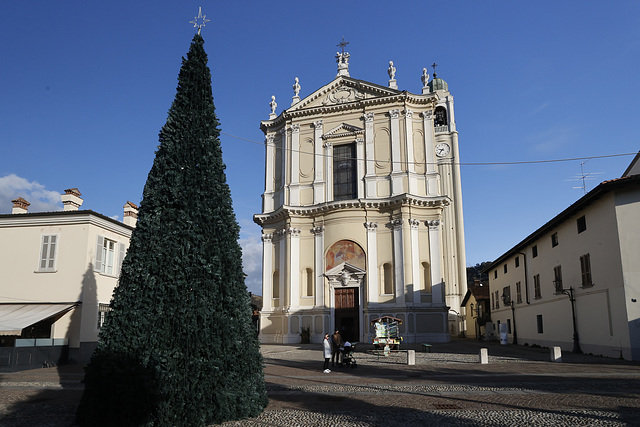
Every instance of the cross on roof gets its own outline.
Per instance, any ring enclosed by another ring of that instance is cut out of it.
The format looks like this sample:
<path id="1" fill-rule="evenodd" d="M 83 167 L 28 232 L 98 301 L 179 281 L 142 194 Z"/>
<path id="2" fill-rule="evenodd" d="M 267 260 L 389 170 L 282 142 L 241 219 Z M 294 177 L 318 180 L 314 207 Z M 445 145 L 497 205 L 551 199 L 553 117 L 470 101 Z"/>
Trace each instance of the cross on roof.
<path id="1" fill-rule="evenodd" d="M 431 66 L 433 67 L 434 73 L 434 79 L 437 75 L 436 70 L 436 68 L 438 65 L 438 64 L 434 62 Z"/>
<path id="2" fill-rule="evenodd" d="M 346 42 L 344 39 L 344 35 L 342 38 L 342 41 L 337 45 L 336 46 L 341 48 L 341 53 L 344 54 L 344 49 L 349 42 Z"/>
<path id="3" fill-rule="evenodd" d="M 197 17 L 194 17 L 194 20 L 188 22 L 194 24 L 194 28 L 198 26 L 198 34 L 202 33 L 201 32 L 201 28 L 207 24 L 205 23 L 210 21 L 210 19 L 206 19 L 206 15 L 202 15 L 201 11 L 201 7 L 199 7 L 199 12 Z"/>

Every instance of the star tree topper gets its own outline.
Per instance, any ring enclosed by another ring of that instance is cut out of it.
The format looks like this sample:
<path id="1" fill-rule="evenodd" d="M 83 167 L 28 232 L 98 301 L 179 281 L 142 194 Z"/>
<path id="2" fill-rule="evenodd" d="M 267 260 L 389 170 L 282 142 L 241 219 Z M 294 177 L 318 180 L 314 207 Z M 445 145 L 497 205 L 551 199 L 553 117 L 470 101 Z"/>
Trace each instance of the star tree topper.
<path id="1" fill-rule="evenodd" d="M 199 7 L 199 12 L 197 17 L 194 17 L 194 20 L 188 22 L 194 24 L 194 28 L 198 26 L 198 34 L 202 33 L 201 32 L 201 28 L 207 24 L 205 23 L 210 21 L 210 19 L 206 19 L 206 15 L 202 15 L 201 11 L 201 7 Z"/>

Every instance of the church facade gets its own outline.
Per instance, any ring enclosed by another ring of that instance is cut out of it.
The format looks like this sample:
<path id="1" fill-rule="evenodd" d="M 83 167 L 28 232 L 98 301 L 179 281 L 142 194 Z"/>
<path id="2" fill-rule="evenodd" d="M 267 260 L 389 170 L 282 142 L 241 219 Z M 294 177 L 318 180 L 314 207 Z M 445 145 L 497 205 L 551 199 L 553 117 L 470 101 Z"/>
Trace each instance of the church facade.
<path id="1" fill-rule="evenodd" d="M 261 213 L 254 216 L 254 221 L 262 227 L 263 253 L 263 305 L 260 321 L 260 341 L 266 343 L 300 343 L 303 335 L 310 336 L 311 342 L 321 342 L 323 334 L 338 329 L 349 341 L 370 342 L 375 334 L 371 321 L 386 314 L 401 319 L 400 331 L 404 342 L 445 342 L 459 332 L 460 304 L 466 292 L 466 267 L 458 143 L 452 97 L 445 82 L 435 76 L 430 82 L 425 68 L 422 77 L 422 94 L 398 90 L 393 63 L 389 64 L 389 83 L 384 86 L 355 79 L 349 76 L 349 53 L 337 53 L 338 73 L 334 80 L 304 98 L 299 97 L 300 85 L 296 77 L 292 106 L 277 114 L 273 96 L 270 118 L 260 124 L 265 136 L 265 188 Z"/>

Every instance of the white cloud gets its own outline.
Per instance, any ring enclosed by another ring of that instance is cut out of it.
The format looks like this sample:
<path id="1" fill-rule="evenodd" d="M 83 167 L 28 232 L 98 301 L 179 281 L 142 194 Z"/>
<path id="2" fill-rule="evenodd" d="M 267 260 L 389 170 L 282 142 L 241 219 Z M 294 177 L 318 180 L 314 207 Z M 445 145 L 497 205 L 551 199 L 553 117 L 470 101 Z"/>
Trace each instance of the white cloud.
<path id="1" fill-rule="evenodd" d="M 21 197 L 28 201 L 31 205 L 29 207 L 29 212 L 40 212 L 57 211 L 62 210 L 62 205 L 59 192 L 48 190 L 42 185 L 37 182 L 20 177 L 14 174 L 11 174 L 0 178 L 0 213 L 10 213 L 12 208 L 12 204 L 11 200 Z"/>
<path id="2" fill-rule="evenodd" d="M 245 279 L 245 283 L 249 292 L 258 295 L 262 295 L 262 246 L 260 230 L 254 223 L 241 223 L 241 229 L 239 242 L 243 251 L 243 272 L 248 275 Z"/>
<path id="3" fill-rule="evenodd" d="M 569 126 L 559 125 L 541 131 L 531 136 L 530 139 L 532 142 L 532 148 L 536 153 L 551 154 L 556 153 L 574 142 L 576 138 L 576 133 L 574 129 Z"/>

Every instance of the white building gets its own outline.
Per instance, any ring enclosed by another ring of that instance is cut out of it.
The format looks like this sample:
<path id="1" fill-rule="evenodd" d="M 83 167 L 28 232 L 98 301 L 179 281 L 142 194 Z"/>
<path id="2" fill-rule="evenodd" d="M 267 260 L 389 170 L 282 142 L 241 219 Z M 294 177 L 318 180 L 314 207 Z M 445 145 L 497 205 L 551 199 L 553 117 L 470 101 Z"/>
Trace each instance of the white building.
<path id="1" fill-rule="evenodd" d="M 398 90 L 393 63 L 389 64 L 389 83 L 383 86 L 351 78 L 349 74 L 349 53 L 337 53 L 338 74 L 332 81 L 302 99 L 299 95 L 300 85 L 296 78 L 291 106 L 277 115 L 274 96 L 270 118 L 260 124 L 266 138 L 266 173 L 262 212 L 253 218 L 263 229 L 263 302 L 260 338 L 262 342 L 300 343 L 302 329 L 310 331 L 311 342 L 320 342 L 324 333 L 338 328 L 348 340 L 370 342 L 374 333 L 370 321 L 385 314 L 403 319 L 401 334 L 406 342 L 448 341 L 451 334 L 459 334 L 460 302 L 466 291 L 466 270 L 458 142 L 452 97 L 445 82 L 437 77 L 430 81 L 426 71 L 416 77 L 416 83 L 423 82 L 420 95 Z"/>
<path id="2" fill-rule="evenodd" d="M 0 368 L 21 369 L 63 361 L 67 358 L 78 361 L 87 361 L 96 345 L 100 325 L 112 296 L 137 215 L 137 207 L 129 201 L 124 207 L 124 224 L 90 210 L 78 210 L 83 201 L 78 189 L 69 189 L 61 196 L 64 207 L 64 211 L 28 213 L 29 202 L 21 198 L 15 199 L 12 214 L 0 214 L 0 270 L 3 274 L 0 283 Z"/>
<path id="3" fill-rule="evenodd" d="M 605 181 L 496 260 L 486 270 L 489 274 L 493 323 L 507 324 L 509 339 L 512 343 L 515 335 L 519 344 L 561 347 L 565 350 L 575 350 L 610 357 L 640 360 L 640 198 L 640 183 L 639 154 L 621 178 Z"/>

